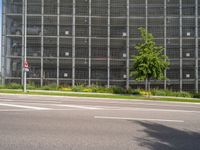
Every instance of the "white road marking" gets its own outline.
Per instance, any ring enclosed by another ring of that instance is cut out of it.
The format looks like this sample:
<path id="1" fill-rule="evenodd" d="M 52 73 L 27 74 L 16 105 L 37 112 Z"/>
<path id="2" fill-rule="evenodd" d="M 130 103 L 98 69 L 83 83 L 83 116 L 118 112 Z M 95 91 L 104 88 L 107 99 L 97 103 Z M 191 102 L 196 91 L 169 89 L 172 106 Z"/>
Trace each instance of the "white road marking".
<path id="1" fill-rule="evenodd" d="M 172 112 L 187 113 L 200 113 L 200 111 L 195 111 L 185 110 L 181 110 L 167 109 L 153 109 L 149 108 L 151 109 L 147 108 L 128 108 L 130 109 L 126 108 L 128 109 L 123 109 L 126 110 L 141 111 L 147 111 L 154 112 L 152 111 L 161 112 Z M 122 109 L 124 108 L 120 109 L 120 110 L 124 110 Z"/>
<path id="2" fill-rule="evenodd" d="M 0 103 L 0 106 L 5 106 L 12 107 L 23 108 L 37 110 L 50 110 L 50 108 L 38 107 L 31 106 L 21 105 L 17 105 L 5 103 Z"/>
<path id="3" fill-rule="evenodd" d="M 6 109 L 4 110 L 0 110 L 0 112 L 22 112 L 27 111 L 25 112 L 30 111 L 35 111 L 37 110 L 32 110 L 28 109 L 30 110 L 24 109 Z"/>
<path id="4" fill-rule="evenodd" d="M 129 118 L 117 117 L 113 117 L 99 116 L 94 116 L 95 119 L 103 119 L 118 120 L 127 120 L 140 121 L 144 121 L 159 122 L 171 122 L 180 123 L 184 123 L 184 121 L 182 120 L 172 120 L 158 119 L 153 119 L 139 118 Z"/>
<path id="5" fill-rule="evenodd" d="M 39 103 L 33 103 L 27 102 L 29 103 L 23 103 L 21 102 L 16 105 L 14 104 L 10 104 L 0 103 L 0 106 L 8 106 L 15 107 L 26 108 L 38 110 L 53 110 L 51 109 L 58 110 L 64 110 L 66 109 L 49 108 L 45 108 L 46 106 L 48 107 L 48 106 L 53 107 L 51 106 L 62 107 L 66 107 L 80 109 L 90 110 L 94 110 L 117 111 L 133 111 L 154 112 L 167 112 L 184 113 L 200 113 L 200 111 L 187 110 L 177 109 L 172 109 L 162 108 L 164 109 L 156 108 L 147 108 L 129 107 L 121 107 L 109 106 L 105 106 L 87 105 L 79 105 L 63 104 L 59 104 Z M 39 106 L 28 106 L 31 105 L 41 105 L 38 107 Z M 45 106 L 45 107 L 40 107 L 41 106 Z"/>
<path id="6" fill-rule="evenodd" d="M 76 105 L 56 105 L 58 104 L 54 105 L 55 106 L 64 107 L 77 108 L 91 110 L 96 110 L 101 109 L 103 108 L 93 107 L 95 106 L 90 106 Z"/>

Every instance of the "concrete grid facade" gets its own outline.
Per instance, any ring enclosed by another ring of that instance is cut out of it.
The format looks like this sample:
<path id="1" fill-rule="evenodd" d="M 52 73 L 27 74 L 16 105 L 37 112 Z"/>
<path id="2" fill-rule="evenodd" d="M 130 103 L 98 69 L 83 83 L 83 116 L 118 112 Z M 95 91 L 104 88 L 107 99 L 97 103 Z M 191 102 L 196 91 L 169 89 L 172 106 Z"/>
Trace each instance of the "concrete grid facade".
<path id="1" fill-rule="evenodd" d="M 171 64 L 170 69 L 166 71 L 167 81 L 152 81 L 152 87 L 167 88 L 177 90 L 194 91 L 198 91 L 200 74 L 199 69 L 199 40 L 200 31 L 199 25 L 200 3 L 198 0 L 3 0 L 2 51 L 2 81 L 4 85 L 11 82 L 23 83 L 23 73 L 22 69 L 25 51 L 27 52 L 27 58 L 30 68 L 28 75 L 28 82 L 33 82 L 39 85 L 55 84 L 60 85 L 73 85 L 80 84 L 91 85 L 96 84 L 111 87 L 109 86 L 117 85 L 125 87 L 144 88 L 144 83 L 135 81 L 129 77 L 131 65 L 131 57 L 137 53 L 134 47 L 140 40 L 139 27 L 143 27 L 153 34 L 157 43 L 165 47 L 165 53 L 170 59 Z"/>

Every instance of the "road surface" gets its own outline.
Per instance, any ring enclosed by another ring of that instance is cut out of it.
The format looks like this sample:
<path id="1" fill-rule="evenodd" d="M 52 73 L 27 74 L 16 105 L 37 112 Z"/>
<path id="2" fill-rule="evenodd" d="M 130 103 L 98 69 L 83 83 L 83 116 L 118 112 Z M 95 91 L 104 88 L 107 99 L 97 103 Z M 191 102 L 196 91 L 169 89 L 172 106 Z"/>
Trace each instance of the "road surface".
<path id="1" fill-rule="evenodd" d="M 110 100 L 108 99 L 81 98 L 65 97 L 41 96 L 13 95 L 0 94 L 0 149 L 3 150 L 200 150 L 200 104 L 163 102 L 143 101 Z"/>

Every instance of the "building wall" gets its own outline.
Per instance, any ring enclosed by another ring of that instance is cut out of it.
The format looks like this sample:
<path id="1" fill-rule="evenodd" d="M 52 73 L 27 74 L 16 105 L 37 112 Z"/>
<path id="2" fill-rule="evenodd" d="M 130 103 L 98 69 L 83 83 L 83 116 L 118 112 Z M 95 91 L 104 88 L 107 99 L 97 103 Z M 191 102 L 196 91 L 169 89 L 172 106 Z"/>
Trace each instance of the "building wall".
<path id="1" fill-rule="evenodd" d="M 191 91 L 198 90 L 199 66 L 199 30 L 198 26 L 200 5 L 197 0 L 27 0 L 27 6 L 25 5 L 26 0 L 14 0 L 10 1 L 4 0 L 3 16 L 2 57 L 3 83 L 15 82 L 22 83 L 23 72 L 22 67 L 25 48 L 27 51 L 27 55 L 30 68 L 28 75 L 28 82 L 33 82 L 40 85 L 52 84 L 65 85 L 71 85 L 82 84 L 91 85 L 95 84 L 109 86 L 117 85 L 125 87 L 130 87 L 139 88 L 144 87 L 144 82 L 139 83 L 129 77 L 129 70 L 132 64 L 131 59 L 137 52 L 134 47 L 140 40 L 140 34 L 137 28 L 144 27 L 155 36 L 156 43 L 166 48 L 165 52 L 170 59 L 171 65 L 170 69 L 166 71 L 167 81 L 152 81 L 152 86 L 155 87 Z M 27 22 L 27 30 L 24 28 Z"/>

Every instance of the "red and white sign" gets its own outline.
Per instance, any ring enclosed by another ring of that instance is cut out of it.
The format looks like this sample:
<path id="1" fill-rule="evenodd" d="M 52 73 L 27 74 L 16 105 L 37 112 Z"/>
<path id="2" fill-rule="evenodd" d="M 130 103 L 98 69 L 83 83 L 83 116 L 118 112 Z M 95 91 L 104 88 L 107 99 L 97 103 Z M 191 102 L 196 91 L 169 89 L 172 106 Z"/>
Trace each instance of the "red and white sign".
<path id="1" fill-rule="evenodd" d="M 24 68 L 29 68 L 29 65 L 27 60 L 25 60 L 24 63 Z"/>

